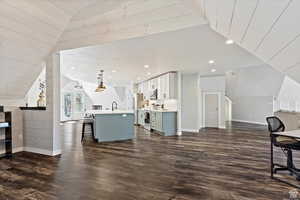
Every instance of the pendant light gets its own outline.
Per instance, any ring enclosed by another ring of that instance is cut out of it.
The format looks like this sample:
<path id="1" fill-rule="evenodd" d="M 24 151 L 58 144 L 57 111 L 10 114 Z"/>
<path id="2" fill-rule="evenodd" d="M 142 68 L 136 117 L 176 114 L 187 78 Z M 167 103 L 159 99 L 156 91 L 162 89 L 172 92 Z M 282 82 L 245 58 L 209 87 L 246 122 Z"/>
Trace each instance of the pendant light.
<path id="1" fill-rule="evenodd" d="M 104 70 L 100 70 L 100 74 L 99 72 L 97 79 L 98 79 L 98 86 L 95 91 L 96 92 L 101 92 L 105 90 L 106 88 L 104 85 L 103 80 L 103 76 Z"/>

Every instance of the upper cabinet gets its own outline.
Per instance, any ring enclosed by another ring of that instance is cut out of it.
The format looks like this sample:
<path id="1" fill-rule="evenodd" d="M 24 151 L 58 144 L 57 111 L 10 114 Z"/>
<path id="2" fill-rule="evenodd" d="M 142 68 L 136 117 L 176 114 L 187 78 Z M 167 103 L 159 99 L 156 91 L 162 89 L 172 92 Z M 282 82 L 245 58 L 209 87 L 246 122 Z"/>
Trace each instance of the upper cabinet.
<path id="1" fill-rule="evenodd" d="M 149 100 L 151 95 L 156 88 L 158 92 L 158 100 L 175 99 L 177 98 L 177 73 L 173 72 L 169 72 L 171 73 L 164 74 L 160 76 L 141 83 L 138 86 L 138 90 L 139 92 L 144 94 L 145 99 Z"/>
<path id="2" fill-rule="evenodd" d="M 143 93 L 142 83 L 140 83 L 139 85 L 138 83 L 137 89 L 138 87 L 137 91 L 138 89 L 138 93 Z"/>
<path id="3" fill-rule="evenodd" d="M 155 78 L 154 78 L 150 80 L 149 79 L 150 86 L 150 90 L 153 91 L 153 90 L 158 89 L 159 81 L 159 77 Z"/>
<path id="4" fill-rule="evenodd" d="M 168 73 L 159 77 L 159 86 L 158 95 L 158 99 L 164 100 L 165 99 L 176 99 L 177 97 L 177 74 L 175 73 Z"/>

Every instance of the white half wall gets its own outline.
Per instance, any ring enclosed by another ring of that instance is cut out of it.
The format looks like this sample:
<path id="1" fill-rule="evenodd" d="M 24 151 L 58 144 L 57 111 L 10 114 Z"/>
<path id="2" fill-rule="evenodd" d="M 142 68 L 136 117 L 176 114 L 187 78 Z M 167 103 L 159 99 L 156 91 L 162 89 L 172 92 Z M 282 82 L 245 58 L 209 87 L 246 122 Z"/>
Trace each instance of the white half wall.
<path id="1" fill-rule="evenodd" d="M 47 59 L 46 66 L 46 85 L 47 107 L 45 111 L 35 110 L 23 110 L 24 126 L 24 150 L 27 151 L 54 156 L 54 155 L 61 154 L 61 149 L 60 118 L 60 53 L 55 53 L 50 55 Z"/>

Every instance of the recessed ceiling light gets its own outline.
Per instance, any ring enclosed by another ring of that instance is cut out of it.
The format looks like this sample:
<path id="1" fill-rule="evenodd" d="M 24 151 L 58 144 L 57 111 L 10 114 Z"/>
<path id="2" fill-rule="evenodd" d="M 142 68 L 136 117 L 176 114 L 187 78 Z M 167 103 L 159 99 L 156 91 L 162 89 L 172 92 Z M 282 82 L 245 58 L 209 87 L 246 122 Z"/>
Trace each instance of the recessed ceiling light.
<path id="1" fill-rule="evenodd" d="M 233 44 L 235 42 L 233 40 L 229 39 L 228 40 L 227 39 L 225 43 L 229 45 L 229 44 Z"/>
<path id="2" fill-rule="evenodd" d="M 76 67 L 71 67 L 72 70 L 76 69 L 74 68 Z"/>
<path id="3" fill-rule="evenodd" d="M 145 69 L 149 68 L 149 65 L 144 65 L 144 68 L 147 68 Z"/>
<path id="4" fill-rule="evenodd" d="M 148 72 L 147 75 L 151 75 L 151 72 Z"/>
<path id="5" fill-rule="evenodd" d="M 214 72 L 212 73 L 216 72 L 216 69 L 211 69 L 211 72 Z"/>
<path id="6" fill-rule="evenodd" d="M 209 63 L 210 64 L 214 64 L 216 62 L 213 60 L 209 60 L 208 64 Z"/>
<path id="7" fill-rule="evenodd" d="M 112 73 L 118 72 L 116 70 L 112 70 Z"/>

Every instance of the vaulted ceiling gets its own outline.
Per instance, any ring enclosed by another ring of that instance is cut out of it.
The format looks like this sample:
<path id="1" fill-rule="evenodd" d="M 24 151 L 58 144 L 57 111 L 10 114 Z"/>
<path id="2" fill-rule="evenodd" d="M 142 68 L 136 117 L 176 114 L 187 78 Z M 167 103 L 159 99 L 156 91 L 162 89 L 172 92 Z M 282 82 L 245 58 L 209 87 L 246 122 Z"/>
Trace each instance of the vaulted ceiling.
<path id="1" fill-rule="evenodd" d="M 0 98 L 16 99 L 23 98 L 25 94 L 35 79 L 41 71 L 42 67 L 42 63 L 46 56 L 52 51 L 73 15 L 86 6 L 96 2 L 95 0 L 67 0 L 69 1 L 53 0 L 50 1 L 46 0 L 0 0 L 0 81 Z"/>
<path id="2" fill-rule="evenodd" d="M 261 60 L 256 57 L 237 45 L 226 45 L 224 37 L 210 29 L 208 25 L 203 25 L 194 27 L 152 35 L 145 37 L 141 37 L 128 40 L 122 40 L 100 45 L 67 50 L 61 52 L 61 72 L 71 79 L 93 83 L 97 84 L 96 73 L 101 69 L 105 70 L 105 81 L 115 84 L 127 84 L 133 82 L 139 82 L 168 71 L 180 71 L 183 73 L 198 73 L 201 75 L 209 75 L 224 74 L 225 72 L 239 68 L 253 66 L 260 66 L 264 64 Z M 212 59 L 215 60 L 215 64 L 211 65 L 207 62 Z M 211 72 L 212 68 L 217 71 Z M 148 65 L 147 69 L 143 66 Z"/>
<path id="3" fill-rule="evenodd" d="M 206 17 L 209 22 L 211 28 L 226 37 L 234 40 L 239 45 L 260 58 L 267 63 L 296 80 L 300 82 L 300 28 L 299 24 L 300 14 L 300 0 L 228 0 L 224 1 L 212 0 L 198 0 Z"/>
<path id="4" fill-rule="evenodd" d="M 110 41 L 142 36 L 149 34 L 179 29 L 206 23 L 196 6 L 194 0 L 82 0 L 0 0 L 0 64 L 1 68 L 0 79 L 0 98 L 7 98 L 12 99 L 19 98 L 23 98 L 33 82 L 42 69 L 42 61 L 54 50 L 59 50 L 85 46 L 99 44 Z"/>
<path id="5" fill-rule="evenodd" d="M 300 27 L 297 20 L 300 19 L 300 0 L 228 0 L 224 1 L 212 0 L 0 0 L 0 64 L 1 68 L 0 79 L 0 98 L 20 98 L 24 97 L 28 89 L 38 75 L 42 68 L 41 64 L 47 55 L 54 50 L 60 50 L 100 44 L 112 41 L 143 36 L 156 33 L 196 26 L 209 22 L 211 28 L 226 37 L 232 39 L 239 45 L 271 65 L 299 82 L 300 78 Z"/>
<path id="6" fill-rule="evenodd" d="M 73 17 L 63 34 L 59 42 L 58 49 L 64 49 L 77 48 L 79 47 L 100 44 L 107 42 L 124 39 L 138 37 L 155 33 L 170 31 L 188 27 L 195 26 L 206 23 L 198 6 L 194 0 L 103 0 L 82 9 L 75 15 Z"/>

